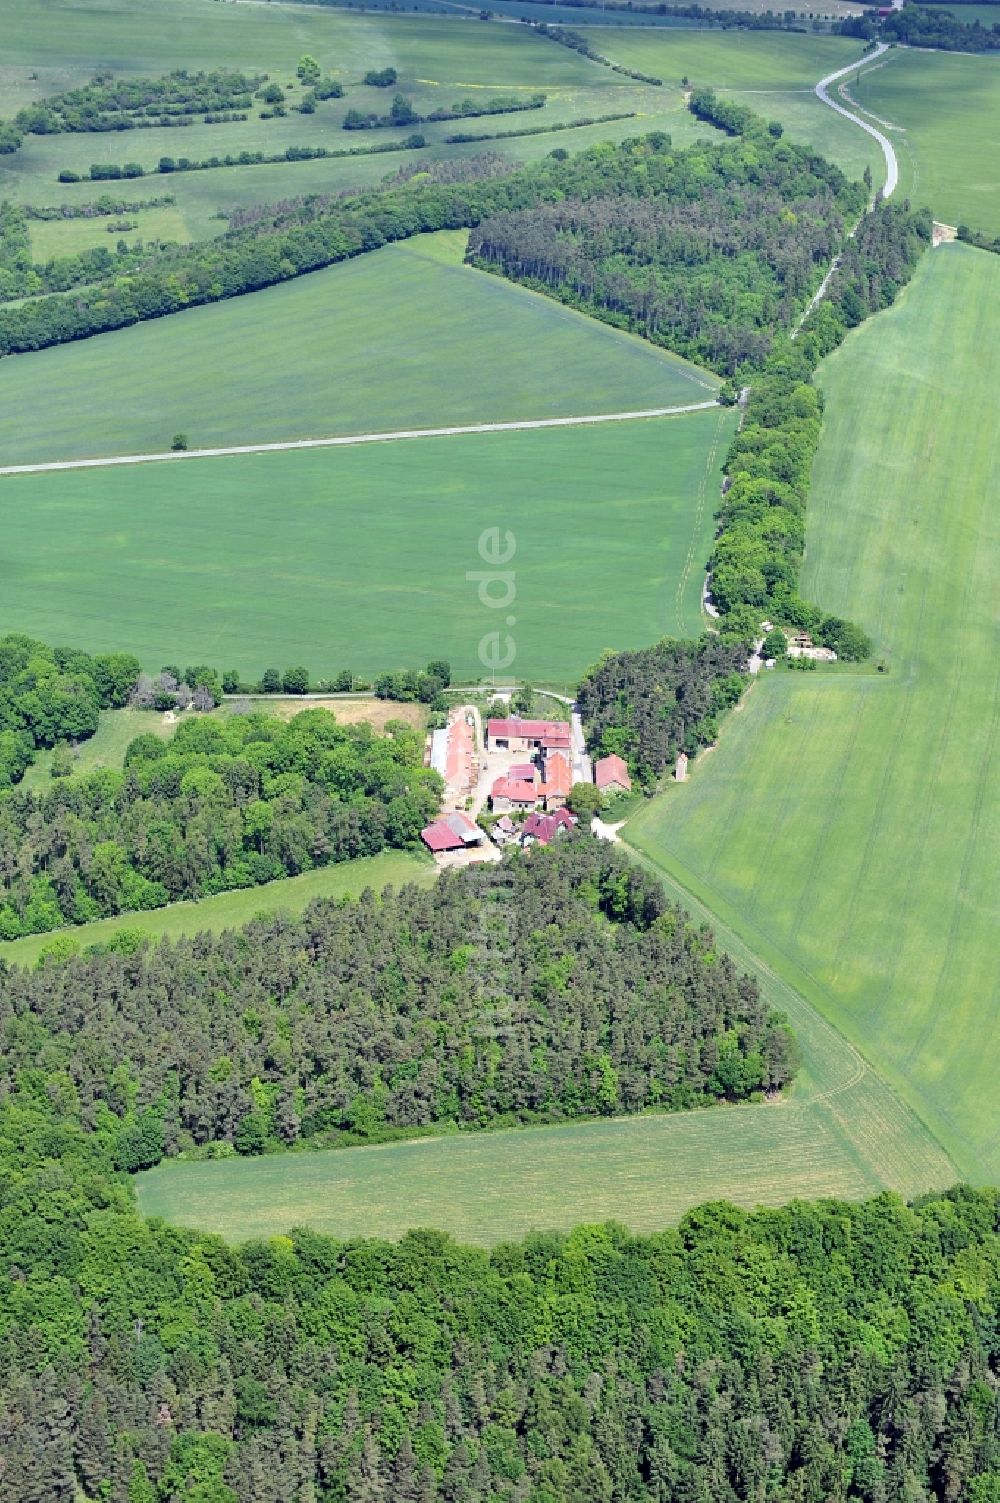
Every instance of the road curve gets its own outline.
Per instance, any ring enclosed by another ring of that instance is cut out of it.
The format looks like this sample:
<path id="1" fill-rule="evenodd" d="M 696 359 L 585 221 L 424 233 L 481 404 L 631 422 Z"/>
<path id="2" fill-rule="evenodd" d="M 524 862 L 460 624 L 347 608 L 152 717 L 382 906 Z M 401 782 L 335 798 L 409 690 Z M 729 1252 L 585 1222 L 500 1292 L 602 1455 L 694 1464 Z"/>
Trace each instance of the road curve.
<path id="1" fill-rule="evenodd" d="M 822 102 L 841 115 L 853 122 L 878 142 L 884 155 L 886 166 L 886 182 L 882 192 L 883 198 L 890 198 L 898 184 L 898 164 L 894 149 L 888 138 L 874 126 L 830 97 L 827 91 L 829 85 L 867 64 L 888 51 L 886 44 L 879 43 L 875 50 L 860 60 L 829 74 L 815 86 L 815 93 Z"/>
<path id="2" fill-rule="evenodd" d="M 244 455 L 401 441 L 425 438 L 599 424 L 683 414 L 715 408 L 719 405 L 716 398 L 686 405 L 600 414 L 487 423 L 272 442 L 246 445 L 12 465 L 0 467 L 0 476 L 18 475 L 141 464 L 165 461 Z"/>

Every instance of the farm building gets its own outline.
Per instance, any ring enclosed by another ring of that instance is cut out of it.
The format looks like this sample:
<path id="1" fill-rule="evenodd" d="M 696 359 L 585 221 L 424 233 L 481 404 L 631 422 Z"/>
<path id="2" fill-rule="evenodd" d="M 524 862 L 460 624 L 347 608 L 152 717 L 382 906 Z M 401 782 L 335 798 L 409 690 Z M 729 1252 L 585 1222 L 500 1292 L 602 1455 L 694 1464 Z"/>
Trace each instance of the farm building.
<path id="1" fill-rule="evenodd" d="M 611 793 L 616 792 L 630 792 L 632 787 L 631 779 L 625 762 L 621 757 L 612 754 L 598 760 L 595 765 L 594 773 L 596 785 L 601 792 Z"/>
<path id="2" fill-rule="evenodd" d="M 497 778 L 492 785 L 490 795 L 491 806 L 494 811 L 505 813 L 515 810 L 529 810 L 534 808 L 540 793 L 533 782 L 516 778 L 511 776 Z"/>
<path id="3" fill-rule="evenodd" d="M 686 753 L 680 752 L 676 760 L 674 777 L 677 782 L 682 782 L 686 781 L 688 774 L 688 764 L 689 760 Z"/>
<path id="4" fill-rule="evenodd" d="M 442 815 L 421 831 L 421 837 L 428 848 L 435 854 L 462 849 L 481 843 L 483 836 L 482 830 L 466 815 L 459 811 L 451 811 Z"/>
<path id="5" fill-rule="evenodd" d="M 557 749 L 569 752 L 571 747 L 570 728 L 567 722 L 523 719 L 515 717 L 491 719 L 487 721 L 487 745 L 492 750 L 519 752 L 547 751 Z"/>
<path id="6" fill-rule="evenodd" d="M 522 831 L 522 844 L 526 846 L 535 843 L 547 846 L 553 838 L 576 825 L 578 820 L 563 807 L 553 814 L 532 813 L 525 822 Z"/>
<path id="7" fill-rule="evenodd" d="M 539 790 L 539 796 L 544 799 L 546 809 L 551 812 L 562 807 L 569 795 L 572 785 L 572 772 L 568 755 L 559 750 L 554 750 L 544 758 L 544 780 Z"/>
<path id="8" fill-rule="evenodd" d="M 449 789 L 455 792 L 468 790 L 472 783 L 475 751 L 473 729 L 462 713 L 451 721 L 446 728 L 433 731 L 431 739 L 430 766 L 443 778 Z"/>

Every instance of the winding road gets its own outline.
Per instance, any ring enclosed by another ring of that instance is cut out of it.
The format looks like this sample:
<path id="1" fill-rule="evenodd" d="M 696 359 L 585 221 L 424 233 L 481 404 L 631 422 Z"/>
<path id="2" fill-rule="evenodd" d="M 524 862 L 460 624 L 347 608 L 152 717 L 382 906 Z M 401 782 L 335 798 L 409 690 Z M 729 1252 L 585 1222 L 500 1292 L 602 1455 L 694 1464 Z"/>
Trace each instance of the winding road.
<path id="1" fill-rule="evenodd" d="M 839 114 L 850 120 L 878 142 L 884 155 L 886 166 L 886 180 L 882 193 L 883 198 L 890 198 L 898 184 L 898 163 L 892 143 L 882 132 L 855 113 L 829 96 L 828 87 L 844 77 L 871 63 L 889 50 L 885 43 L 879 43 L 875 50 L 860 60 L 829 74 L 815 85 L 815 93 L 820 100 Z"/>

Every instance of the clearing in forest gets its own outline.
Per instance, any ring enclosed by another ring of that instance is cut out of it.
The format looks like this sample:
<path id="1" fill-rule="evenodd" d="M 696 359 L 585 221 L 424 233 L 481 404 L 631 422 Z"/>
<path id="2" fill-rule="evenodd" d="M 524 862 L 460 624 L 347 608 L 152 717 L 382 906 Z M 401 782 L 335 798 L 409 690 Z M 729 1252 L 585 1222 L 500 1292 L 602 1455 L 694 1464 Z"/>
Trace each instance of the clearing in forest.
<path id="1" fill-rule="evenodd" d="M 467 232 L 448 231 L 408 240 L 274 287 L 81 341 L 0 361 L 0 405 L 6 417 L 0 437 L 0 465 L 167 450 L 176 432 L 185 433 L 191 449 L 411 428 L 568 416 L 682 405 L 712 399 L 721 382 L 708 371 L 510 282 L 463 265 Z"/>
<path id="2" fill-rule="evenodd" d="M 803 593 L 828 609 L 855 618 L 874 636 L 885 673 L 764 674 L 741 712 L 728 719 L 718 747 L 683 787 L 672 788 L 643 808 L 626 830 L 630 842 L 703 898 L 854 1043 L 928 1125 L 965 1178 L 994 1181 L 1000 1172 L 994 1089 L 1000 1066 L 996 949 L 1000 910 L 995 868 L 1000 839 L 1000 678 L 993 607 L 1000 593 L 1000 463 L 994 407 L 1000 369 L 1000 259 L 950 244 L 927 255 L 895 308 L 865 323 L 820 370 L 827 410 L 811 500 Z"/>

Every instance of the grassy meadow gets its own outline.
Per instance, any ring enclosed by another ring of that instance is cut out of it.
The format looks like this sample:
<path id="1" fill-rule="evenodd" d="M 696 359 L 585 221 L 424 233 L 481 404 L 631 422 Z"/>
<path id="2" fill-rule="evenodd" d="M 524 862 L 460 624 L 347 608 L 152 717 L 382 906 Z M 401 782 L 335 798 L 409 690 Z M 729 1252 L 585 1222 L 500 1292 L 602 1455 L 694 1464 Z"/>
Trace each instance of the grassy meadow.
<path id="1" fill-rule="evenodd" d="M 1000 236 L 1000 69 L 996 55 L 976 56 L 896 49 L 888 60 L 863 73 L 859 85 L 849 84 L 851 94 L 862 106 L 896 127 L 889 133 L 899 157 L 902 189 L 917 203 L 929 205 L 937 219 L 956 226 L 961 223 Z M 969 7 L 955 7 L 962 16 Z M 1000 21 L 1000 8 L 995 8 L 995 19 Z"/>
<path id="2" fill-rule="evenodd" d="M 157 910 L 127 913 L 67 929 L 0 943 L 0 962 L 31 967 L 50 946 L 71 943 L 80 949 L 111 940 L 117 933 L 139 931 L 154 940 L 179 938 L 245 926 L 257 916 L 279 913 L 300 914 L 315 898 L 334 899 L 357 896 L 367 888 L 380 892 L 384 887 L 413 883 L 429 886 L 438 872 L 430 856 L 402 851 L 387 851 L 373 857 L 365 857 L 322 868 L 257 887 L 225 892 L 198 900 L 182 901 Z"/>
<path id="3" fill-rule="evenodd" d="M 733 411 L 719 408 L 687 415 L 588 427 L 493 433 L 344 448 L 164 462 L 132 467 L 6 477 L 0 486 L 2 604 L 0 626 L 94 649 L 128 648 L 154 669 L 169 661 L 217 663 L 256 678 L 269 664 L 305 662 L 317 677 L 345 668 L 368 675 L 444 655 L 458 675 L 480 677 L 479 643 L 497 630 L 515 642 L 517 676 L 566 686 L 607 646 L 642 645 L 665 633 L 689 635 L 700 627 L 700 591 Z M 516 597 L 503 613 L 482 604 L 469 573 L 484 568 L 477 541 L 488 526 L 514 532 Z"/>
<path id="4" fill-rule="evenodd" d="M 720 384 L 711 373 L 499 277 L 464 266 L 465 231 L 447 231 L 406 241 L 245 297 L 220 302 L 84 341 L 0 361 L 0 404 L 7 418 L 0 431 L 0 464 L 164 450 L 179 430 L 194 448 L 308 437 L 673 406 L 711 399 Z"/>
<path id="5" fill-rule="evenodd" d="M 926 1122 L 964 1176 L 983 1181 L 1000 1175 L 1000 1149 L 994 1104 L 998 1069 L 996 938 L 1000 917 L 995 865 L 1000 842 L 1000 773 L 997 762 L 1000 686 L 993 617 L 1000 587 L 1000 536 L 994 394 L 1000 375 L 1000 345 L 987 331 L 1000 325 L 1000 260 L 987 254 L 952 245 L 929 254 L 896 307 L 853 334 L 820 372 L 828 406 L 811 501 L 804 593 L 832 610 L 856 617 L 873 635 L 887 674 L 797 675 L 776 671 L 754 687 L 744 709 L 727 722 L 718 748 L 694 766 L 692 779 L 649 803 L 628 826 L 628 840 L 718 911 L 845 1034 Z"/>

